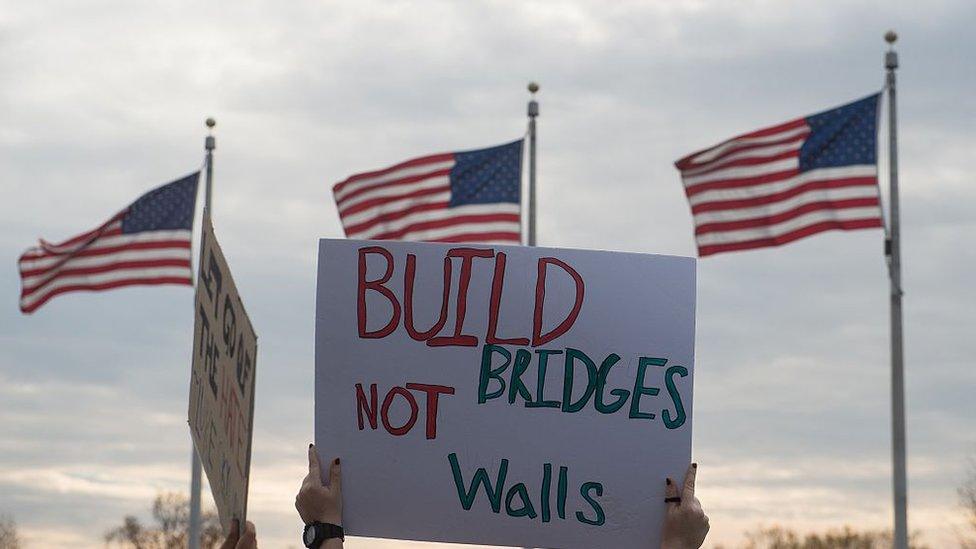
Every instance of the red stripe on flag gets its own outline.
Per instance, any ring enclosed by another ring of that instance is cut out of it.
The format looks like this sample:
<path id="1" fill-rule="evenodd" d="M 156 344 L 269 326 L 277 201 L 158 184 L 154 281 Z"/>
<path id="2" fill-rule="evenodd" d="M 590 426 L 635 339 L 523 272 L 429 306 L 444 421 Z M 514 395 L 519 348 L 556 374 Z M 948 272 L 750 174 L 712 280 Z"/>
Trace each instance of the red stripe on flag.
<path id="1" fill-rule="evenodd" d="M 733 160 L 713 166 L 709 166 L 705 169 L 695 168 L 682 173 L 682 176 L 693 177 L 710 174 L 723 169 L 746 166 L 755 166 L 786 159 L 799 157 L 799 149 L 782 152 L 767 156 L 746 157 Z"/>
<path id="2" fill-rule="evenodd" d="M 189 259 L 162 259 L 158 260 L 128 261 L 123 261 L 92 267 L 67 268 L 59 271 L 35 285 L 22 288 L 22 297 L 26 297 L 44 288 L 52 282 L 67 276 L 97 274 L 115 271 L 161 267 L 180 267 L 191 268 L 191 263 Z"/>
<path id="3" fill-rule="evenodd" d="M 787 180 L 800 174 L 799 168 L 793 168 L 788 170 L 749 177 L 739 178 L 732 178 L 701 183 L 685 187 L 686 196 L 690 198 L 695 195 L 704 192 L 712 190 L 747 187 Z"/>
<path id="4" fill-rule="evenodd" d="M 737 139 L 746 138 L 766 137 L 798 128 L 806 126 L 806 118 L 804 117 L 779 124 L 747 133 L 731 139 L 730 141 Z"/>
<path id="5" fill-rule="evenodd" d="M 479 233 L 466 233 L 454 235 L 448 237 L 437 239 L 432 239 L 428 242 L 440 242 L 450 243 L 473 242 L 496 241 L 502 240 L 516 242 L 520 242 L 520 233 L 516 232 L 483 232 Z"/>
<path id="6" fill-rule="evenodd" d="M 811 181 L 776 193 L 751 198 L 720 201 L 705 202 L 692 206 L 692 213 L 695 214 L 712 211 L 720 211 L 760 206 L 775 203 L 814 190 L 831 189 L 858 186 L 877 186 L 877 180 L 875 176 L 857 177 Z"/>
<path id="7" fill-rule="evenodd" d="M 409 198 L 417 198 L 445 192 L 450 190 L 450 184 L 446 184 L 441 186 L 424 189 L 420 189 L 410 192 L 393 196 L 376 198 L 367 200 L 349 207 L 344 210 L 339 209 L 340 217 L 344 217 L 377 206 Z"/>
<path id="8" fill-rule="evenodd" d="M 760 143 L 746 143 L 723 152 L 719 155 L 706 161 L 694 163 L 694 158 L 707 152 L 727 146 L 740 139 L 758 137 L 765 137 L 803 127 L 807 124 L 804 118 L 777 126 L 748 134 L 741 135 L 727 140 L 717 145 L 690 154 L 675 162 L 675 166 L 680 170 L 697 167 L 711 163 L 734 153 L 752 149 L 804 140 L 809 132 L 792 136 L 784 137 L 783 139 Z"/>
<path id="9" fill-rule="evenodd" d="M 41 241 L 42 248 L 38 250 L 30 250 L 22 254 L 21 258 L 34 259 L 39 259 L 47 257 L 52 257 L 68 255 L 75 253 L 80 246 L 76 246 L 63 251 L 58 251 L 58 248 L 66 247 L 71 244 L 62 244 L 54 245 Z M 122 235 L 122 231 L 121 226 L 99 234 L 94 238 L 89 238 L 98 231 L 95 231 L 77 242 L 85 241 L 85 245 L 90 245 L 102 238 Z"/>
<path id="10" fill-rule="evenodd" d="M 730 243 L 699 246 L 699 256 L 703 257 L 719 253 L 752 249 L 764 247 L 773 247 L 778 246 L 821 232 L 832 230 L 852 230 L 882 227 L 881 218 L 870 218 L 872 219 L 833 221 L 821 222 L 774 237 Z"/>
<path id="11" fill-rule="evenodd" d="M 71 246 L 84 241 L 95 235 L 101 236 L 108 233 L 121 234 L 121 226 L 113 230 L 102 233 L 107 227 L 121 219 L 125 214 L 127 210 L 123 210 L 95 229 L 56 244 L 47 243 L 42 240 L 42 244 L 47 247 L 54 248 L 61 248 Z"/>
<path id="12" fill-rule="evenodd" d="M 768 147 L 795 143 L 804 141 L 810 133 L 808 132 L 777 140 L 761 143 L 746 144 L 731 148 L 718 155 L 711 159 L 697 163 L 688 163 L 680 166 L 676 165 L 681 171 L 698 169 L 712 165 L 734 154 L 751 151 Z"/>
<path id="13" fill-rule="evenodd" d="M 190 249 L 191 244 L 189 240 L 184 239 L 182 240 L 168 240 L 135 242 L 131 242 L 123 245 L 83 250 L 66 257 L 62 260 L 55 263 L 48 267 L 26 271 L 21 268 L 21 276 L 31 276 L 55 269 L 74 258 L 110 255 L 120 252 L 136 250 L 163 249 L 173 248 L 174 249 Z M 18 262 L 18 266 L 26 260 L 39 259 L 21 256 Z"/>
<path id="14" fill-rule="evenodd" d="M 425 230 L 440 228 L 468 223 L 487 222 L 501 222 L 499 221 L 520 222 L 520 214 L 502 213 L 493 213 L 491 214 L 481 214 L 459 215 L 445 219 L 425 221 L 414 223 L 398 230 L 379 234 L 371 238 L 379 240 L 388 239 L 398 239 L 411 232 Z"/>
<path id="15" fill-rule="evenodd" d="M 362 231 L 367 230 L 379 224 L 403 218 L 409 215 L 426 211 L 430 211 L 446 209 L 449 205 L 449 201 L 436 202 L 417 204 L 404 209 L 377 216 L 358 224 L 349 226 L 345 228 L 346 236 L 357 234 Z"/>
<path id="16" fill-rule="evenodd" d="M 841 199 L 840 200 L 812 202 L 801 205 L 796 208 L 773 215 L 761 217 L 731 221 L 706 223 L 696 226 L 695 233 L 697 235 L 759 227 L 770 226 L 793 219 L 807 213 L 822 210 L 838 210 L 852 208 L 879 206 L 879 199 L 875 197 L 865 197 L 863 198 Z"/>
<path id="17" fill-rule="evenodd" d="M 167 284 L 192 285 L 192 280 L 188 277 L 156 277 L 158 278 L 128 279 L 96 284 L 80 284 L 60 287 L 52 291 L 36 302 L 26 308 L 21 306 L 22 313 L 31 313 L 52 298 L 63 293 L 82 290 L 89 291 L 102 291 L 126 286 L 141 285 L 160 285 Z"/>
<path id="18" fill-rule="evenodd" d="M 369 185 L 365 185 L 356 189 L 337 201 L 337 205 L 341 208 L 342 204 L 355 197 L 367 192 L 377 189 L 400 186 L 418 182 L 427 179 L 446 176 L 450 176 L 451 168 L 443 169 L 384 182 Z"/>
<path id="19" fill-rule="evenodd" d="M 350 184 L 360 180 L 385 175 L 403 169 L 421 165 L 451 160 L 455 157 L 453 153 L 442 153 L 409 160 L 384 169 L 356 174 L 337 184 L 333 188 L 333 192 L 338 192 Z"/>

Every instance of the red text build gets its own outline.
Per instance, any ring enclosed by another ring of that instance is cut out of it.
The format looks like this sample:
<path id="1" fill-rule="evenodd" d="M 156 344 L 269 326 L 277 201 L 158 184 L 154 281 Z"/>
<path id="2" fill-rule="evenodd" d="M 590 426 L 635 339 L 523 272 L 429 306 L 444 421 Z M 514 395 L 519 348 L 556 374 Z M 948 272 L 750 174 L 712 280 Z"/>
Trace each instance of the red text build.
<path id="1" fill-rule="evenodd" d="M 325 460 L 337 455 L 344 460 L 346 529 L 353 535 L 467 543 L 564 547 L 643 547 L 659 535 L 664 476 L 680 477 L 690 458 L 694 350 L 695 260 L 688 258 L 592 251 L 496 246 L 326 240 L 320 241 L 316 323 L 316 439 Z"/>

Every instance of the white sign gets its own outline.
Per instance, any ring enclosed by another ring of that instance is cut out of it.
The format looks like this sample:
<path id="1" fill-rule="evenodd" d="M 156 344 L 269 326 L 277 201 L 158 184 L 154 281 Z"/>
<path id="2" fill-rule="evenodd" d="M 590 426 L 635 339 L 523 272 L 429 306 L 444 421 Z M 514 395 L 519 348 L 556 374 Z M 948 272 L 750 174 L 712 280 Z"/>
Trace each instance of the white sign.
<path id="1" fill-rule="evenodd" d="M 349 535 L 498 545 L 564 548 L 657 548 L 664 511 L 664 478 L 681 479 L 690 461 L 695 317 L 695 259 L 682 257 L 506 246 L 327 240 L 320 240 L 316 324 L 315 436 L 324 464 L 339 456 L 343 465 L 344 527 Z"/>
<path id="2" fill-rule="evenodd" d="M 214 234 L 209 217 L 205 217 L 195 304 L 195 324 L 190 386 L 189 422 L 192 438 L 207 475 L 223 529 L 229 531 L 232 518 L 245 522 L 246 515 L 252 436 L 257 338 L 238 293 L 229 268 Z"/>

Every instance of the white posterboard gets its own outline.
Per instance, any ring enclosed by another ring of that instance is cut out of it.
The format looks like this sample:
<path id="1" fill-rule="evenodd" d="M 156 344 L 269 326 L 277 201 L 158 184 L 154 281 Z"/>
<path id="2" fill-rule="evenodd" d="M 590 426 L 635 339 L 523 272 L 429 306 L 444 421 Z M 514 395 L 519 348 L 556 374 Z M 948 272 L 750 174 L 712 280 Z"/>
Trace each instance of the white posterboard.
<path id="1" fill-rule="evenodd" d="M 245 522 L 246 514 L 252 437 L 257 338 L 239 295 L 229 268 L 214 234 L 210 219 L 205 215 L 194 310 L 195 320 L 188 417 L 191 435 L 207 476 L 224 531 L 229 531 L 232 518 Z"/>
<path id="2" fill-rule="evenodd" d="M 682 479 L 691 455 L 696 275 L 694 258 L 545 248 L 322 239 L 319 248 L 315 349 L 315 439 L 324 464 L 339 456 L 342 463 L 345 531 L 356 536 L 552 548 L 657 548 L 664 513 L 664 478 Z"/>

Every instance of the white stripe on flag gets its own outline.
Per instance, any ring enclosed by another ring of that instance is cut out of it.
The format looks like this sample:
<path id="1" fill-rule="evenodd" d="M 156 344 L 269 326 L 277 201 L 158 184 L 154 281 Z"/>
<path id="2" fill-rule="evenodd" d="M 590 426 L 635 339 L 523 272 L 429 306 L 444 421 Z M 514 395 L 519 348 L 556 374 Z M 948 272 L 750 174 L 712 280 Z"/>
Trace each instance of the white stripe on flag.
<path id="1" fill-rule="evenodd" d="M 689 201 L 692 206 L 710 202 L 747 199 L 775 194 L 809 182 L 850 178 L 873 177 L 877 175 L 876 165 L 859 165 L 830 168 L 821 168 L 804 172 L 784 180 L 769 183 L 723 189 L 715 189 L 699 193 L 689 197 Z"/>
<path id="2" fill-rule="evenodd" d="M 877 186 L 870 186 L 863 185 L 857 186 L 826 189 L 814 189 L 793 197 L 762 206 L 702 212 L 694 215 L 695 226 L 707 223 L 724 222 L 767 217 L 789 211 L 803 205 L 817 202 L 842 200 L 858 198 L 874 198 L 878 196 Z"/>
<path id="3" fill-rule="evenodd" d="M 682 174 L 682 181 L 686 187 L 692 187 L 695 185 L 715 181 L 734 179 L 746 179 L 763 175 L 798 169 L 799 167 L 799 157 L 788 158 L 756 165 L 746 166 L 737 166 L 729 168 L 721 169 L 701 175 L 686 177 Z"/>
<path id="4" fill-rule="evenodd" d="M 737 160 L 770 158 L 779 154 L 799 150 L 803 144 L 802 139 L 795 142 L 785 144 L 771 145 L 759 148 L 751 149 L 731 154 L 711 164 L 699 167 L 682 170 L 681 174 L 687 176 L 693 176 Z"/>
<path id="5" fill-rule="evenodd" d="M 168 241 L 185 241 L 189 242 L 192 238 L 190 230 L 160 230 L 158 231 L 150 231 L 128 235 L 118 235 L 100 238 L 95 241 L 89 246 L 85 247 L 84 251 L 101 249 L 137 243 L 142 243 Z M 47 267 L 64 259 L 68 255 L 57 255 L 34 259 L 26 259 L 18 263 L 24 271 Z"/>
<path id="6" fill-rule="evenodd" d="M 486 214 L 520 214 L 520 204 L 491 203 L 493 204 L 474 204 L 414 213 L 399 219 L 378 225 L 350 236 L 359 239 L 369 239 L 376 235 L 392 231 L 400 230 L 415 223 L 442 220 L 459 216 Z"/>
<path id="7" fill-rule="evenodd" d="M 28 308 L 48 294 L 57 289 L 66 286 L 82 284 L 87 285 L 101 284 L 126 280 L 148 280 L 165 277 L 177 277 L 190 278 L 191 270 L 187 268 L 175 267 L 157 268 L 124 269 L 95 274 L 63 277 L 55 280 L 41 290 L 22 299 L 21 304 L 24 308 Z"/>
<path id="8" fill-rule="evenodd" d="M 166 260 L 171 259 L 182 259 L 189 260 L 191 256 L 190 248 L 168 248 L 160 249 L 133 250 L 97 256 L 80 256 L 69 259 L 57 267 L 38 274 L 22 278 L 22 285 L 29 290 L 39 281 L 45 280 L 66 269 L 87 268 L 106 266 L 120 262 Z"/>
<path id="9" fill-rule="evenodd" d="M 696 168 L 714 159 L 724 153 L 730 150 L 749 145 L 768 143 L 772 143 L 793 137 L 798 137 L 809 133 L 809 126 L 802 126 L 767 136 L 749 138 L 745 137 L 735 139 L 702 152 L 691 158 L 692 163 L 688 168 Z"/>
<path id="10" fill-rule="evenodd" d="M 879 219 L 879 209 L 876 207 L 814 211 L 784 222 L 768 226 L 748 229 L 707 233 L 696 236 L 697 244 L 701 246 L 749 241 L 779 236 L 818 223 L 826 221 L 845 221 L 865 219 Z"/>
<path id="11" fill-rule="evenodd" d="M 378 184 L 409 177 L 438 171 L 453 168 L 455 161 L 453 159 L 444 161 L 407 167 L 385 174 L 368 178 L 361 179 L 348 184 L 339 191 L 334 193 L 335 199 L 339 203 L 345 196 L 362 187 L 374 184 Z"/>
<path id="12" fill-rule="evenodd" d="M 87 246 L 91 239 L 96 239 L 101 234 L 112 231 L 117 230 L 121 227 L 121 220 L 117 220 L 112 222 L 103 228 L 97 229 L 83 234 L 69 240 L 79 239 L 75 243 L 66 245 L 58 245 L 50 243 L 45 243 L 43 248 L 37 248 L 39 251 L 51 253 L 68 253 Z"/>
<path id="13" fill-rule="evenodd" d="M 441 202 L 448 202 L 451 197 L 451 191 L 447 191 L 418 197 L 411 197 L 386 203 L 342 217 L 342 222 L 345 227 L 350 227 L 388 213 L 395 213 L 414 205 L 427 204 Z M 352 237 L 351 233 L 346 236 Z"/>
<path id="14" fill-rule="evenodd" d="M 372 199 L 406 195 L 421 190 L 442 187 L 445 189 L 450 189 L 450 181 L 448 176 L 438 176 L 408 184 L 399 185 L 370 190 L 338 203 L 340 214 L 357 205 Z"/>
<path id="15" fill-rule="evenodd" d="M 404 235 L 401 240 L 433 240 L 460 234 L 467 232 L 476 233 L 503 232 L 513 232 L 518 233 L 521 225 L 517 222 L 475 222 L 473 223 L 459 223 L 444 227 L 434 229 L 418 231 L 413 231 Z"/>

